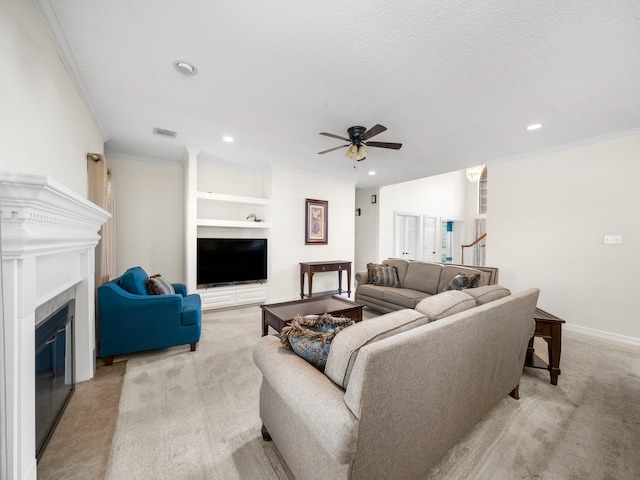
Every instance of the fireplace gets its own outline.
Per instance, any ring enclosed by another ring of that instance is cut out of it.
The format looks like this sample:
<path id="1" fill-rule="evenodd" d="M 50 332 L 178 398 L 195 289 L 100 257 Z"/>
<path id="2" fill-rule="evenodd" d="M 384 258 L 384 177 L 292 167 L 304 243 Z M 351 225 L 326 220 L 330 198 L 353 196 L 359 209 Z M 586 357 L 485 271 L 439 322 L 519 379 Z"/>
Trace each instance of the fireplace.
<path id="1" fill-rule="evenodd" d="M 35 404 L 36 426 L 36 456 L 39 461 L 74 391 L 75 386 L 73 366 L 73 320 L 75 308 L 75 300 L 70 300 L 42 321 L 36 324 L 35 331 Z"/>
<path id="2" fill-rule="evenodd" d="M 66 402 L 73 381 L 79 382 L 93 378 L 95 367 L 95 315 L 94 296 L 95 248 L 99 240 L 99 228 L 111 217 L 108 213 L 83 197 L 47 177 L 34 175 L 0 172 L 0 223 L 2 274 L 2 309 L 0 337 L 0 382 L 6 392 L 4 404 L 0 401 L 0 422 L 6 436 L 8 479 L 35 480 L 37 476 L 37 455 L 44 437 L 36 431 L 41 411 L 36 405 L 36 396 L 42 388 L 58 401 L 57 410 Z M 55 335 L 52 349 L 47 354 L 49 365 L 36 355 L 36 331 L 44 319 L 54 315 L 67 304 L 71 311 L 71 299 L 73 304 L 72 323 L 58 324 L 44 334 L 45 343 Z M 36 386 L 36 372 L 49 369 L 49 387 Z M 63 356 L 66 360 L 63 368 L 58 363 Z"/>

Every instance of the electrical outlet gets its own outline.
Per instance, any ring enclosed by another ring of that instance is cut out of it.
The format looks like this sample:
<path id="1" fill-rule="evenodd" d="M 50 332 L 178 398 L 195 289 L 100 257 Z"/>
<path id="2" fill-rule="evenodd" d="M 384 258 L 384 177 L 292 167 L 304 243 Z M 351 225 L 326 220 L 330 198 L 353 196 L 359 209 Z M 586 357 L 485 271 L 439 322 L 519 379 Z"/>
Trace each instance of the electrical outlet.
<path id="1" fill-rule="evenodd" d="M 605 235 L 604 238 L 604 243 L 606 244 L 617 245 L 622 244 L 622 236 L 620 235 Z"/>

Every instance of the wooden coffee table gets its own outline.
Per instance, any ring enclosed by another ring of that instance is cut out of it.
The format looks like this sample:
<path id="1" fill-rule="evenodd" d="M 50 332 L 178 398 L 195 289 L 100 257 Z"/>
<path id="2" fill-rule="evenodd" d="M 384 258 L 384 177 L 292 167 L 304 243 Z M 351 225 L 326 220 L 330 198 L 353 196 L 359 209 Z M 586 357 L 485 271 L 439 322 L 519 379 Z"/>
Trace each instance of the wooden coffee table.
<path id="1" fill-rule="evenodd" d="M 268 335 L 268 327 L 270 326 L 279 332 L 298 315 L 319 315 L 327 313 L 337 317 L 341 316 L 352 319 L 358 322 L 362 320 L 362 312 L 363 306 L 344 298 L 337 296 L 323 296 L 287 302 L 265 305 L 261 305 L 262 313 L 262 336 Z"/>

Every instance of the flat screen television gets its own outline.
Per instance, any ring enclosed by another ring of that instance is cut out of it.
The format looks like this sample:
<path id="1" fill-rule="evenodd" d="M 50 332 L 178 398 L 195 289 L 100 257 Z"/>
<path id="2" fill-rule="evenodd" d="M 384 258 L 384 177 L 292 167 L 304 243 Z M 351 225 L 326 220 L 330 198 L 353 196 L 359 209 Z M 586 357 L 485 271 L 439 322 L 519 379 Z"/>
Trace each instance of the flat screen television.
<path id="1" fill-rule="evenodd" d="M 267 239 L 259 239 L 197 238 L 197 287 L 204 287 L 222 285 L 248 283 L 256 283 L 267 280 Z"/>

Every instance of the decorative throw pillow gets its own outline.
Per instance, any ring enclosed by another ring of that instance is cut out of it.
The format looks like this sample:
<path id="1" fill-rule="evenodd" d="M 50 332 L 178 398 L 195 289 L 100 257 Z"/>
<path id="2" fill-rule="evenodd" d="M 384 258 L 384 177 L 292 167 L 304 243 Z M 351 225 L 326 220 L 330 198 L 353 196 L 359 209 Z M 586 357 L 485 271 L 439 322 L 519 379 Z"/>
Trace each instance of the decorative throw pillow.
<path id="1" fill-rule="evenodd" d="M 151 276 L 147 279 L 147 288 L 150 294 L 154 295 L 158 295 L 175 294 L 175 291 L 171 283 L 166 280 L 167 279 L 162 278 L 160 274 L 155 275 Z"/>
<path id="2" fill-rule="evenodd" d="M 309 315 L 305 317 L 297 315 L 288 326 L 284 327 L 280 333 L 280 340 L 284 347 L 293 351 L 305 360 L 321 371 L 324 371 L 330 348 L 331 342 L 337 333 L 348 326 L 355 323 L 353 319 L 341 317 L 342 318 L 333 317 L 329 314 L 324 314 L 320 316 L 316 315 Z"/>
<path id="3" fill-rule="evenodd" d="M 476 288 L 478 287 L 480 279 L 480 274 L 475 274 L 468 277 L 468 281 L 465 287 L 464 286 L 465 289 Z"/>
<path id="4" fill-rule="evenodd" d="M 367 283 L 372 284 L 374 283 L 374 269 L 378 267 L 383 267 L 384 265 L 376 263 L 368 263 L 367 266 L 368 278 Z"/>
<path id="5" fill-rule="evenodd" d="M 465 273 L 461 272 L 453 278 L 449 284 L 444 290 L 446 291 L 453 290 L 461 290 L 468 287 L 467 286 L 469 279 Z"/>
<path id="6" fill-rule="evenodd" d="M 397 271 L 396 267 L 381 266 L 383 267 L 374 267 L 374 285 L 379 286 L 399 287 L 399 283 Z"/>

